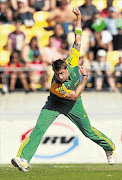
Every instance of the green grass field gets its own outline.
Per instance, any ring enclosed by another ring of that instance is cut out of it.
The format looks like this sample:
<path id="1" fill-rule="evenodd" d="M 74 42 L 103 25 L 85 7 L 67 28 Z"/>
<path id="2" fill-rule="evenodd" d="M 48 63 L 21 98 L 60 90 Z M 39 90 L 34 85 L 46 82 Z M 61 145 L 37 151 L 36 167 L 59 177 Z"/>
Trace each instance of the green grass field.
<path id="1" fill-rule="evenodd" d="M 33 164 L 35 165 L 31 165 L 28 172 L 22 172 L 20 171 L 16 168 L 11 165 L 0 165 L 0 180 L 122 180 L 122 164 L 116 164 L 113 166 L 111 166 L 107 164 L 50 164 L 52 165 L 46 164 L 37 164 L 39 165 Z"/>

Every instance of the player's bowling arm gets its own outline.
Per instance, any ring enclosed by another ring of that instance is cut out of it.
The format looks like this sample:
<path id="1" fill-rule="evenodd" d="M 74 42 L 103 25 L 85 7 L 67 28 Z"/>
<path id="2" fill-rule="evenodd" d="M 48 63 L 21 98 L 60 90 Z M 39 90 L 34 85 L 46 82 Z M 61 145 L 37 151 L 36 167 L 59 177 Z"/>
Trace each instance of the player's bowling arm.
<path id="1" fill-rule="evenodd" d="M 79 85 L 77 87 L 74 91 L 72 89 L 65 97 L 66 99 L 73 100 L 77 100 L 80 96 L 85 87 L 88 77 L 88 72 L 87 68 L 86 68 L 82 66 L 81 67 L 79 66 L 80 71 L 83 76 L 83 78 Z"/>
<path id="2" fill-rule="evenodd" d="M 65 97 L 65 99 L 73 100 L 77 100 L 80 96 L 85 87 L 85 85 L 87 81 L 87 76 L 84 76 L 82 80 L 74 92 L 72 89 Z"/>
<path id="3" fill-rule="evenodd" d="M 67 64 L 73 67 L 78 65 L 79 57 L 79 53 L 81 45 L 81 40 L 82 30 L 81 26 L 82 28 L 81 21 L 81 14 L 78 8 L 78 7 L 74 8 L 73 7 L 73 12 L 77 17 L 75 25 L 75 40 L 73 46 L 73 47 L 69 56 L 66 60 Z"/>

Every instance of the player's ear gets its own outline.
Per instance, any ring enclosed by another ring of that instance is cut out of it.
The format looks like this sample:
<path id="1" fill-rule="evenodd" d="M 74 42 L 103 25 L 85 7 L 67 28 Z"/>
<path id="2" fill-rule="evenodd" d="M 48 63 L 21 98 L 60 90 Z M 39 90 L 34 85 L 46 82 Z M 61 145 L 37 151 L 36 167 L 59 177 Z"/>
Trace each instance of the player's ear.
<path id="1" fill-rule="evenodd" d="M 69 70 L 67 66 L 66 70 L 68 71 Z"/>

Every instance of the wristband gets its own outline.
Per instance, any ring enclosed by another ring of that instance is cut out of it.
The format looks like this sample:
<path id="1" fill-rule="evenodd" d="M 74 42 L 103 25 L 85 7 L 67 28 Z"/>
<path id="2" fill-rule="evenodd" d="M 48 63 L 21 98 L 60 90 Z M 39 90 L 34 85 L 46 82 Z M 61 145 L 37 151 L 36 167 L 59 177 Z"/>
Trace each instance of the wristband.
<path id="1" fill-rule="evenodd" d="M 88 78 L 88 75 L 84 75 L 82 76 L 87 76 Z"/>
<path id="2" fill-rule="evenodd" d="M 75 28 L 75 34 L 83 35 L 82 34 L 82 28 L 76 27 Z"/>

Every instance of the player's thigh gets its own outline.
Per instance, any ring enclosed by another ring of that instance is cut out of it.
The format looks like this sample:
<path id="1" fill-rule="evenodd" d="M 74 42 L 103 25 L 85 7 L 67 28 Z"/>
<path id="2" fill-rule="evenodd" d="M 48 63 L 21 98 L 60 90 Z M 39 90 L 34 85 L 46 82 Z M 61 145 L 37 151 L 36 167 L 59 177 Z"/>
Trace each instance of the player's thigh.
<path id="1" fill-rule="evenodd" d="M 58 111 L 53 111 L 55 110 L 48 109 L 44 107 L 41 111 L 40 114 L 38 118 L 37 125 L 41 127 L 46 126 L 48 126 L 58 117 L 59 113 Z"/>
<path id="2" fill-rule="evenodd" d="M 71 110 L 66 116 L 76 125 L 77 125 L 78 128 L 83 131 L 90 131 L 91 129 L 91 125 L 87 114 L 85 110 L 81 100 L 79 99 L 76 104 L 75 104 Z"/>

